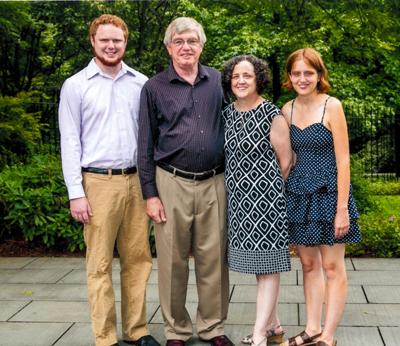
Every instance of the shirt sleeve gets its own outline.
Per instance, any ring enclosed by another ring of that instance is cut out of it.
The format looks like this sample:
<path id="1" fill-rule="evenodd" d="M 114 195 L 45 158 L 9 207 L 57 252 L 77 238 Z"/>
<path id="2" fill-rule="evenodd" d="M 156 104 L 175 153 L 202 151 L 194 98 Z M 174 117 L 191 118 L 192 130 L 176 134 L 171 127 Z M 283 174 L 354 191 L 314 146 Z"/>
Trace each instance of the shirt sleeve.
<path id="1" fill-rule="evenodd" d="M 85 194 L 82 183 L 81 164 L 81 156 L 82 150 L 80 138 L 81 134 L 81 98 L 78 85 L 75 85 L 72 80 L 68 79 L 64 83 L 61 91 L 59 107 L 59 125 L 61 137 L 61 149 L 62 167 L 64 178 L 68 191 L 69 199 L 84 197 Z"/>
<path id="2" fill-rule="evenodd" d="M 156 184 L 155 175 L 156 164 L 154 160 L 154 148 L 157 135 L 157 124 L 156 107 L 152 100 L 151 93 L 148 87 L 148 84 L 145 84 L 141 92 L 139 118 L 138 152 L 138 167 L 139 175 L 143 197 L 145 199 L 158 196 L 158 192 Z"/>

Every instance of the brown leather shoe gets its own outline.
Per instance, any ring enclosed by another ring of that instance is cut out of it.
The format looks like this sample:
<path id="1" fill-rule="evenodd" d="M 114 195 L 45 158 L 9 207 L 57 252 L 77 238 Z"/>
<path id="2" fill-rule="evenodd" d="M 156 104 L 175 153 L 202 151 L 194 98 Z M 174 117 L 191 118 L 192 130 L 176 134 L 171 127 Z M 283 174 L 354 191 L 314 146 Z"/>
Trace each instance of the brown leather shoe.
<path id="1" fill-rule="evenodd" d="M 212 345 L 217 346 L 235 346 L 229 338 L 225 335 L 219 335 L 221 336 L 217 336 L 209 340 L 201 340 L 204 341 L 208 342 Z"/>
<path id="2" fill-rule="evenodd" d="M 167 340 L 166 345 L 167 346 L 185 346 L 185 342 L 183 340 L 173 339 L 169 339 L 171 340 Z"/>

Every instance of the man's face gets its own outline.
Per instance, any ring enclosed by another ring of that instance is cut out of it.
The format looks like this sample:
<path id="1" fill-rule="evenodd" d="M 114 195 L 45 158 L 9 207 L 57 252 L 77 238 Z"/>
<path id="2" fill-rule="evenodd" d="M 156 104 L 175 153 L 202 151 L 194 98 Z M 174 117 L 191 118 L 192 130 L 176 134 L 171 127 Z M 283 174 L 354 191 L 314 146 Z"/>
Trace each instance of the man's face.
<path id="1" fill-rule="evenodd" d="M 95 55 L 96 59 L 100 61 L 103 65 L 110 66 L 115 66 L 119 64 L 123 58 L 125 53 L 126 43 L 122 29 L 119 28 L 111 24 L 105 24 L 99 26 L 95 35 L 91 37 L 91 42 Z"/>
<path id="2" fill-rule="evenodd" d="M 174 34 L 171 43 L 167 44 L 167 49 L 170 56 L 173 62 L 173 65 L 183 69 L 191 68 L 198 64 L 201 53 L 203 48 L 195 31 L 186 31 L 180 34 Z"/>

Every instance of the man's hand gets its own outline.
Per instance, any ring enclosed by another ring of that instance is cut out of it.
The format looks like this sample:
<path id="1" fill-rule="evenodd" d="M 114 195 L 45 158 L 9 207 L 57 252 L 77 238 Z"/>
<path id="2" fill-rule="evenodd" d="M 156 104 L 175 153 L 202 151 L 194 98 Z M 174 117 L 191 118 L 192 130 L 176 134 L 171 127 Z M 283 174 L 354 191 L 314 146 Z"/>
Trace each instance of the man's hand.
<path id="1" fill-rule="evenodd" d="M 90 222 L 90 218 L 93 214 L 89 203 L 86 197 L 80 197 L 82 198 L 71 199 L 70 202 L 70 209 L 72 217 L 77 221 L 82 223 L 87 224 Z"/>
<path id="2" fill-rule="evenodd" d="M 152 197 L 147 199 L 147 213 L 150 218 L 156 223 L 159 223 L 166 222 L 166 218 L 164 209 L 163 205 L 161 201 L 158 197 Z"/>

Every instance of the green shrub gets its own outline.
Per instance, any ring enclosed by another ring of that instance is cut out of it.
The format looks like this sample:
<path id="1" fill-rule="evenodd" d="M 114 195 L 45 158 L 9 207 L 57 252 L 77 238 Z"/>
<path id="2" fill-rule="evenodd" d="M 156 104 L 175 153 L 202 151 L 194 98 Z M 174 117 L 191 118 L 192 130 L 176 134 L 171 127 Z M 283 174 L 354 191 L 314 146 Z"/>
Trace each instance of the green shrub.
<path id="1" fill-rule="evenodd" d="M 370 183 L 371 193 L 375 195 L 400 195 L 400 181 L 388 181 L 378 180 Z"/>
<path id="2" fill-rule="evenodd" d="M 1 153 L 0 162 L 0 170 L 7 165 L 11 165 L 17 162 L 25 160 L 30 152 L 30 147 L 35 147 L 41 138 L 41 130 L 47 126 L 40 123 L 40 116 L 38 112 L 33 109 L 32 105 L 38 101 L 38 96 L 34 92 L 26 93 L 20 93 L 16 97 L 6 96 L 0 96 L 0 149 Z"/>
<path id="3" fill-rule="evenodd" d="M 362 242 L 357 244 L 349 244 L 346 248 L 346 254 L 349 256 L 362 256 L 385 257 L 400 257 L 400 215 L 383 216 L 381 212 L 378 211 L 366 214 L 360 216 L 359 223 L 362 234 Z"/>
<path id="4" fill-rule="evenodd" d="M 3 220 L 2 230 L 15 238 L 22 234 L 25 239 L 34 242 L 43 244 L 49 247 L 57 245 L 57 247 L 63 246 L 72 252 L 78 249 L 83 250 L 84 244 L 82 226 L 75 222 L 70 216 L 67 193 L 63 180 L 59 158 L 49 154 L 38 154 L 25 164 L 20 163 L 10 167 L 6 167 L 0 174 L 0 212 Z"/>
<path id="5" fill-rule="evenodd" d="M 351 178 L 352 190 L 360 215 L 377 209 L 376 202 L 373 200 L 372 195 L 371 182 L 364 177 L 364 173 L 362 165 L 360 161 L 353 156 L 351 158 Z"/>

